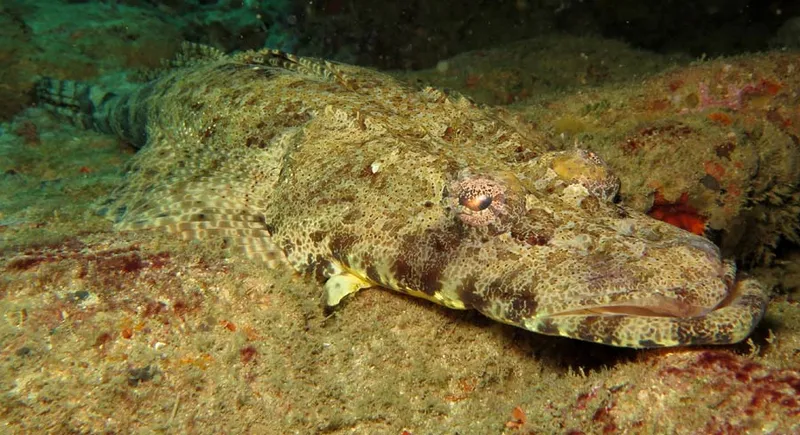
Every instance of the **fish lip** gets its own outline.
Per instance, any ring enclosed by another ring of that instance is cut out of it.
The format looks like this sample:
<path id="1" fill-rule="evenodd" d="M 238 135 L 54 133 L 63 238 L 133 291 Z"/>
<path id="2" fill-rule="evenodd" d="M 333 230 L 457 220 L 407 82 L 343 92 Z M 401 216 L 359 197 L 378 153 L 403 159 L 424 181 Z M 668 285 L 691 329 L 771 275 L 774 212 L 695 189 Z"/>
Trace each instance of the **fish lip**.
<path id="1" fill-rule="evenodd" d="M 723 345 L 741 342 L 749 336 L 763 317 L 769 298 L 764 286 L 754 278 L 740 274 L 734 281 L 728 295 L 715 307 L 700 317 L 645 317 L 620 314 L 612 315 L 590 312 L 565 313 L 561 316 L 544 316 L 524 322 L 524 327 L 532 331 L 621 347 L 646 348 L 705 345 Z"/>
<path id="2" fill-rule="evenodd" d="M 711 308 L 694 306 L 678 300 L 665 297 L 655 297 L 644 301 L 627 301 L 616 304 L 599 305 L 564 311 L 556 313 L 552 313 L 549 317 L 554 317 L 576 315 L 626 316 L 647 317 L 682 318 L 702 317 L 717 308 Z"/>

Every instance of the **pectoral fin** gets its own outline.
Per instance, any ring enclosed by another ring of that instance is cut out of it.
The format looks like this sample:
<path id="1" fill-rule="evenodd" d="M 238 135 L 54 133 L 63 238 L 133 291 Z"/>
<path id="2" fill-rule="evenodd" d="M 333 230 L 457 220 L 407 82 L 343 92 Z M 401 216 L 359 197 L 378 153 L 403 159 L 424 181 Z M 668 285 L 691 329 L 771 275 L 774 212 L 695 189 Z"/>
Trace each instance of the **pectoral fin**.
<path id="1" fill-rule="evenodd" d="M 347 271 L 341 271 L 331 276 L 325 283 L 324 287 L 323 302 L 326 307 L 332 307 L 338 305 L 343 298 L 362 289 L 374 286 L 372 283 Z"/>

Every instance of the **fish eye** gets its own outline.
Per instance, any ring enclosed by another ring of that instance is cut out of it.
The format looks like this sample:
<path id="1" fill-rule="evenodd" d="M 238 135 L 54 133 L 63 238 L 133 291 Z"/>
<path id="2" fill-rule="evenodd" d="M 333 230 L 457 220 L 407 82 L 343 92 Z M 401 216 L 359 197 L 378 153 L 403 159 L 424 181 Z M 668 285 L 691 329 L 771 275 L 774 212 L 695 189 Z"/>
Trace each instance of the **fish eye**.
<path id="1" fill-rule="evenodd" d="M 463 206 L 475 212 L 483 210 L 487 208 L 492 204 L 493 198 L 486 194 L 477 194 L 479 195 L 467 196 L 461 196 L 459 199 L 459 203 Z"/>
<path id="2" fill-rule="evenodd" d="M 466 175 L 453 182 L 449 187 L 453 194 L 451 201 L 457 204 L 457 218 L 464 224 L 471 227 L 489 228 L 495 231 L 499 231 L 506 226 L 511 210 L 508 200 L 508 188 L 504 182 L 484 176 L 474 176 Z"/>

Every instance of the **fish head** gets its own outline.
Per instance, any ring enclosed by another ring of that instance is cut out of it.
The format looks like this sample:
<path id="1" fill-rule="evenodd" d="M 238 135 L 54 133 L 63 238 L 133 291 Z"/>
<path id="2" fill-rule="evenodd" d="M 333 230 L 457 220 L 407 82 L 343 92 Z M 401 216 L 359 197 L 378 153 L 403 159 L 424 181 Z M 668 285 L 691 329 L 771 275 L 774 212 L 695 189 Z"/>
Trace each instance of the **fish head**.
<path id="1" fill-rule="evenodd" d="M 754 280 L 737 280 L 735 264 L 722 259 L 718 248 L 711 241 L 613 202 L 620 184 L 606 164 L 591 151 L 579 150 L 546 153 L 525 167 L 501 170 L 467 166 L 444 176 L 434 170 L 430 184 L 442 186 L 438 201 L 430 201 L 422 212 L 408 215 L 406 225 L 392 233 L 399 242 L 391 252 L 391 262 L 380 268 L 364 265 L 364 273 L 378 285 L 425 298 L 453 308 L 474 309 L 495 320 L 539 333 L 626 347 L 657 347 L 699 344 L 722 344 L 740 341 L 748 335 L 764 313 L 764 291 Z"/>
<path id="2" fill-rule="evenodd" d="M 393 116 L 351 119 L 348 114 L 331 110 L 321 132 L 304 131 L 303 146 L 295 149 L 287 160 L 266 220 L 272 234 L 296 270 L 317 276 L 326 286 L 324 301 L 330 307 L 358 289 L 372 286 L 388 288 L 457 309 L 474 309 L 493 319 L 531 331 L 624 347 L 653 347 L 736 342 L 745 338 L 762 316 L 765 304 L 764 291 L 756 281 L 737 276 L 734 264 L 721 258 L 719 249 L 709 240 L 615 203 L 620 181 L 595 153 L 578 148 L 566 151 L 543 150 L 539 140 L 515 132 L 472 108 L 461 104 L 438 118 L 421 113 L 401 123 Z M 535 149 L 530 159 L 507 158 L 516 149 Z"/>

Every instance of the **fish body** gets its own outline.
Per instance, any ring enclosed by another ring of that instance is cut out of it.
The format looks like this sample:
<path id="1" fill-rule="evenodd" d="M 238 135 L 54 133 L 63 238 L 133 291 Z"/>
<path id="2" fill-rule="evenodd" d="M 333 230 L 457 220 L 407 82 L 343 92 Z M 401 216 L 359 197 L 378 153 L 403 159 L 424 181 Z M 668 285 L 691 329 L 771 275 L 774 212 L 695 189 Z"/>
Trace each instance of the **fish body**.
<path id="1" fill-rule="evenodd" d="M 546 136 L 502 111 L 479 107 L 465 98 L 431 88 L 416 89 L 374 70 L 264 50 L 228 55 L 210 52 L 203 60 L 167 72 L 135 89 L 113 92 L 75 82 L 43 80 L 37 90 L 41 105 L 86 127 L 117 135 L 140 148 L 128 170 L 125 183 L 104 205 L 120 230 L 163 229 L 189 240 L 221 236 L 230 249 L 279 268 L 283 263 L 323 283 L 322 302 L 331 307 L 361 288 L 384 287 L 456 309 L 474 309 L 495 320 L 536 332 L 625 347 L 656 347 L 737 342 L 747 337 L 763 315 L 767 295 L 758 281 L 741 277 L 712 242 L 614 203 L 619 181 L 599 157 L 584 149 L 556 151 Z"/>

